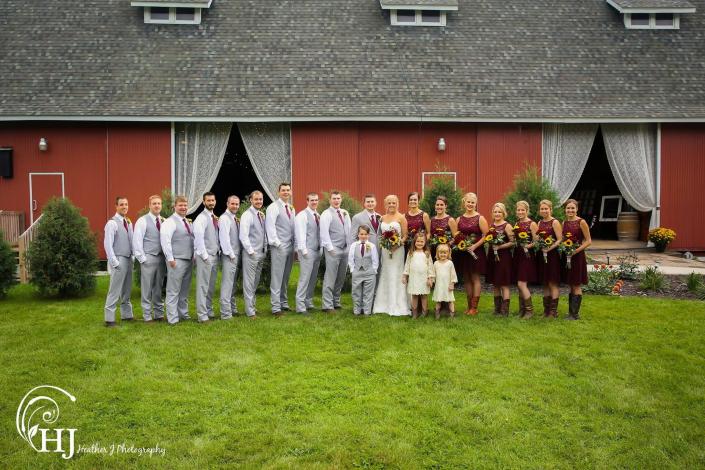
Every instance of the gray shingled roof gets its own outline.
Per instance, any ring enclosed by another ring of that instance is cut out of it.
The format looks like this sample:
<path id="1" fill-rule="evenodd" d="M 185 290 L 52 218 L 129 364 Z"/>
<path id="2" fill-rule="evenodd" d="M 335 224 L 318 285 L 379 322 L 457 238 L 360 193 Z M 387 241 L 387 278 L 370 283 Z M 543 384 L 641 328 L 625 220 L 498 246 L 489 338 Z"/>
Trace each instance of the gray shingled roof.
<path id="1" fill-rule="evenodd" d="M 59 2 L 40 0 L 1 0 L 0 5 L 0 116 L 77 116 L 230 119 L 347 119 L 364 118 L 473 120 L 478 119 L 662 119 L 705 118 L 705 0 L 692 0 L 699 12 L 681 16 L 681 30 L 626 30 L 620 14 L 603 0 L 475 0 L 463 2 L 459 10 L 448 16 L 448 27 L 393 27 L 377 0 L 215 0 L 199 26 L 143 24 L 143 11 L 124 0 L 85 0 L 81 2 Z"/>
<path id="2" fill-rule="evenodd" d="M 436 7 L 449 7 L 458 8 L 458 0 L 380 0 L 380 5 L 384 8 L 390 8 L 402 6 Z"/>
<path id="3" fill-rule="evenodd" d="M 662 9 L 660 8 L 684 9 L 693 8 L 694 5 L 690 2 L 686 0 L 612 0 L 613 3 L 624 9 Z"/>
<path id="4" fill-rule="evenodd" d="M 130 4 L 142 4 L 147 3 L 154 4 L 177 5 L 186 4 L 197 5 L 207 7 L 211 0 L 129 0 Z"/>

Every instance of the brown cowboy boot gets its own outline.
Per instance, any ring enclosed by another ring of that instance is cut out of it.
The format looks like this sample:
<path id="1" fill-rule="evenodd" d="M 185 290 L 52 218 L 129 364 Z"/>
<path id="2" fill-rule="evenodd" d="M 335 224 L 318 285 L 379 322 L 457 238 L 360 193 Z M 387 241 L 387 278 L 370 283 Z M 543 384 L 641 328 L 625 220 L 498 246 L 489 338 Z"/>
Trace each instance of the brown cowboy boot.
<path id="1" fill-rule="evenodd" d="M 549 296 L 544 296 L 543 299 L 544 312 L 543 313 L 544 318 L 546 318 L 550 317 L 551 311 L 550 312 L 551 302 L 551 297 Z"/>
<path id="2" fill-rule="evenodd" d="M 557 312 L 559 302 L 559 298 L 554 298 L 556 299 L 551 299 L 550 304 L 550 315 L 554 318 L 558 318 L 558 310 Z"/>
<path id="3" fill-rule="evenodd" d="M 493 315 L 496 316 L 502 315 L 501 314 L 502 300 L 502 296 L 494 296 L 494 308 Z"/>
<path id="4" fill-rule="evenodd" d="M 504 317 L 508 317 L 509 315 L 510 299 L 502 299 L 501 304 L 501 311 L 500 315 Z"/>
<path id="5" fill-rule="evenodd" d="M 478 308 L 480 297 L 478 296 L 476 297 L 472 297 L 471 300 L 469 312 L 469 315 L 474 316 L 478 315 Z"/>
<path id="6" fill-rule="evenodd" d="M 581 305 L 582 299 L 582 295 L 575 295 L 571 294 L 569 301 L 569 315 L 565 318 L 568 320 L 579 320 L 580 318 L 579 313 Z"/>
<path id="7" fill-rule="evenodd" d="M 529 297 L 526 299 L 524 299 L 524 314 L 523 319 L 530 319 L 533 315 L 533 304 L 532 299 L 533 298 Z"/>
<path id="8" fill-rule="evenodd" d="M 518 314 L 519 318 L 523 318 L 526 313 L 525 308 L 525 300 L 521 297 L 521 293 L 519 293 L 518 299 L 519 305 L 519 309 Z"/>

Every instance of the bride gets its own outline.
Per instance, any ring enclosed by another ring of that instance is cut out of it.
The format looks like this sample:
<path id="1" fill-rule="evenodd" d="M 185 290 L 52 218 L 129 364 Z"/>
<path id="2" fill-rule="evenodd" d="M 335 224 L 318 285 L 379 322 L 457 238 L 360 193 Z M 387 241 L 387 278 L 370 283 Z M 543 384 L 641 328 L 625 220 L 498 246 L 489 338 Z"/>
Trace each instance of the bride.
<path id="1" fill-rule="evenodd" d="M 403 245 L 407 235 L 407 224 L 405 216 L 398 212 L 399 201 L 397 195 L 388 195 L 384 200 L 386 212 L 381 219 L 381 233 L 394 229 L 402 239 L 402 244 L 393 248 L 391 252 L 384 248 L 381 248 L 380 256 L 381 272 L 378 282 L 373 309 L 373 313 L 386 313 L 392 316 L 411 315 L 405 286 L 401 282 L 405 262 Z"/>

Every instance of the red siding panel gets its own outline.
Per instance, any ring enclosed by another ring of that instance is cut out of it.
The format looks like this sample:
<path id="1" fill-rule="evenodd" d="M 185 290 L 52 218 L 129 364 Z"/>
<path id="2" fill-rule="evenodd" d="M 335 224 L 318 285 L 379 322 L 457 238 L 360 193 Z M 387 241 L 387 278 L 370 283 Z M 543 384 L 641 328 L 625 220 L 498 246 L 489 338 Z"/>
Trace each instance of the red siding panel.
<path id="1" fill-rule="evenodd" d="M 456 173 L 456 182 L 459 187 L 466 191 L 476 187 L 477 143 L 477 131 L 475 125 L 437 124 L 426 125 L 421 129 L 419 146 L 420 166 L 420 172 L 450 171 Z M 446 150 L 442 152 L 438 150 L 438 142 L 441 137 L 446 141 Z"/>
<path id="2" fill-rule="evenodd" d="M 670 247 L 693 250 L 705 250 L 705 232 L 701 227 L 705 209 L 705 198 L 699 195 L 705 176 L 705 125 L 699 124 L 688 125 L 678 124 L 663 124 L 661 128 L 661 225 L 674 229 L 678 236 Z"/>

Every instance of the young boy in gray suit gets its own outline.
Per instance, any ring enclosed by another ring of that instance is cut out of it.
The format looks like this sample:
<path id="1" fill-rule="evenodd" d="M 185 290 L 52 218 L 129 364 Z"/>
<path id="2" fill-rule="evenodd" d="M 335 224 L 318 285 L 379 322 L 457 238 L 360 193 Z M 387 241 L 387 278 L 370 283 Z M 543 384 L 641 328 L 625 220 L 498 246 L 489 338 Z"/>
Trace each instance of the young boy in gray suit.
<path id="1" fill-rule="evenodd" d="M 351 245 L 348 257 L 348 265 L 352 275 L 352 289 L 353 311 L 355 315 L 363 314 L 368 315 L 372 313 L 373 304 L 376 282 L 376 277 L 379 264 L 379 260 L 376 246 L 369 241 L 370 229 L 367 225 L 362 225 L 358 227 L 357 237 L 357 241 Z"/>

